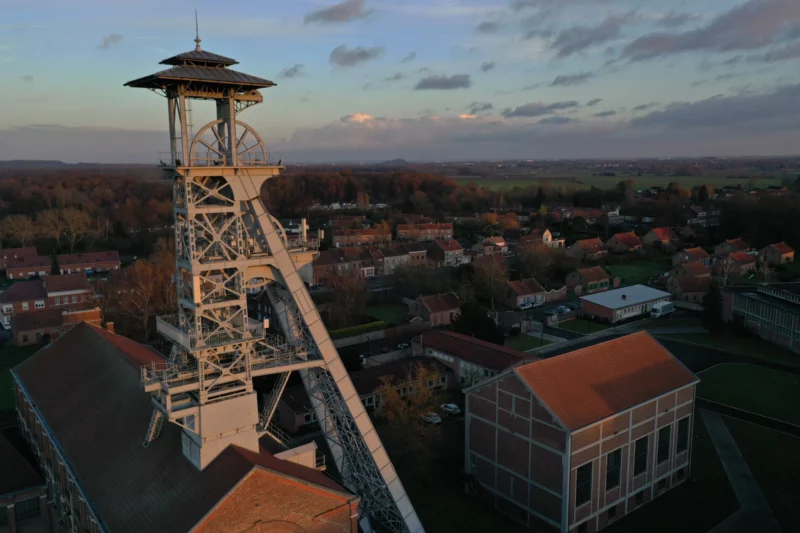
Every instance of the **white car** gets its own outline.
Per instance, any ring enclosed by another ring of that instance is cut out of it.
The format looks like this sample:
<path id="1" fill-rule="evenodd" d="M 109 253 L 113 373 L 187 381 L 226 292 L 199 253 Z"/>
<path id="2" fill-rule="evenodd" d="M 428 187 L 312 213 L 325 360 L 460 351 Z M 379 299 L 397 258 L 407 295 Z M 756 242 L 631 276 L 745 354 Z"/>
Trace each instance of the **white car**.
<path id="1" fill-rule="evenodd" d="M 446 414 L 451 415 L 457 415 L 461 413 L 460 409 L 457 405 L 453 404 L 444 404 L 440 406 L 443 412 L 444 411 Z"/>
<path id="2" fill-rule="evenodd" d="M 398 349 L 406 349 L 410 347 L 410 344 L 406 343 L 399 343 L 397 346 Z"/>
<path id="3" fill-rule="evenodd" d="M 433 412 L 430 412 L 422 416 L 423 421 L 427 423 L 427 424 L 436 425 L 440 424 L 442 421 L 441 417 L 437 413 Z"/>
<path id="4" fill-rule="evenodd" d="M 523 311 L 532 309 L 534 307 L 533 304 L 529 303 L 526 303 L 519 306 L 519 310 L 521 310 Z"/>

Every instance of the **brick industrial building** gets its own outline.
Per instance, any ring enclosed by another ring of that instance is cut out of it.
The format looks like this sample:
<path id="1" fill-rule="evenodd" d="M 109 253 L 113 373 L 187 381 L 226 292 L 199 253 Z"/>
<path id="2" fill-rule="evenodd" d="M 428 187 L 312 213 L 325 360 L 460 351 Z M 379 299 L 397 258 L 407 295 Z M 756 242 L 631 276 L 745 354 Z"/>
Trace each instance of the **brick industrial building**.
<path id="1" fill-rule="evenodd" d="M 772 284 L 759 284 L 755 289 L 751 286 L 731 287 L 723 289 L 723 318 L 725 322 L 739 321 L 749 330 L 764 339 L 791 350 L 800 353 L 800 283 L 776 283 Z"/>
<path id="2" fill-rule="evenodd" d="M 539 532 L 594 533 L 687 479 L 689 475 L 694 408 L 694 389 L 699 380 L 645 331 L 550 358 L 512 368 L 466 390 L 466 472 L 475 478 L 498 509 Z"/>

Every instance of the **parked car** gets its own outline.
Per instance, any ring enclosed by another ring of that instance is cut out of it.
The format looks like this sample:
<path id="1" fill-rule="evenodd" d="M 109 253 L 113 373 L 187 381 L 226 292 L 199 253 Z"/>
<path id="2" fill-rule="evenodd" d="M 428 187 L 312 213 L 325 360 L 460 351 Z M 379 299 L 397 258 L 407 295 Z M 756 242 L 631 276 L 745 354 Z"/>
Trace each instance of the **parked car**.
<path id="1" fill-rule="evenodd" d="M 534 307 L 533 304 L 529 303 L 526 303 L 519 306 L 519 310 L 524 311 L 532 309 Z"/>
<path id="2" fill-rule="evenodd" d="M 410 344 L 408 343 L 399 343 L 397 346 L 398 349 L 408 349 L 410 346 Z"/>
<path id="3" fill-rule="evenodd" d="M 461 413 L 460 409 L 457 405 L 453 404 L 444 404 L 440 406 L 441 408 L 446 414 L 451 415 L 457 415 Z"/>
<path id="4" fill-rule="evenodd" d="M 562 314 L 571 312 L 571 309 L 565 306 L 559 306 L 556 310 L 557 312 Z"/>
<path id="5" fill-rule="evenodd" d="M 580 302 L 572 302 L 565 304 L 565 306 L 573 310 L 576 310 L 580 308 L 581 306 Z"/>
<path id="6" fill-rule="evenodd" d="M 436 412 L 430 412 L 422 416 L 423 421 L 428 424 L 434 425 L 438 425 L 442 422 L 441 418 Z"/>

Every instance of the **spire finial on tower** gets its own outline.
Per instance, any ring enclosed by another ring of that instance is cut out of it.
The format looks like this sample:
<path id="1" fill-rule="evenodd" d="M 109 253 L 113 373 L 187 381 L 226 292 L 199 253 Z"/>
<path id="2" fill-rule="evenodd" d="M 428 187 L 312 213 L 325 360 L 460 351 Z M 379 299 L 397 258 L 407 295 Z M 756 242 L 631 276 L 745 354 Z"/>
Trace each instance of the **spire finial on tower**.
<path id="1" fill-rule="evenodd" d="M 195 50 L 197 51 L 201 51 L 201 40 L 199 37 L 199 28 L 198 21 L 197 10 L 195 7 L 195 12 L 196 32 L 196 36 L 195 40 L 196 46 Z"/>

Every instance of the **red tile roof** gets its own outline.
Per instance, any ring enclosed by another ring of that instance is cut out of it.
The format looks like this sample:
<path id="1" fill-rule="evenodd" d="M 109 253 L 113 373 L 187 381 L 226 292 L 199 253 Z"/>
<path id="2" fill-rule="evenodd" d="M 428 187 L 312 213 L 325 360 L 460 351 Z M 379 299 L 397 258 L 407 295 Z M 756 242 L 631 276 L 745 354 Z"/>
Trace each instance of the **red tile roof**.
<path id="1" fill-rule="evenodd" d="M 611 239 L 615 239 L 617 243 L 624 245 L 630 248 L 641 247 L 642 243 L 641 239 L 633 232 L 628 232 L 624 233 L 619 233 L 614 235 Z"/>
<path id="2" fill-rule="evenodd" d="M 15 260 L 27 257 L 34 257 L 39 256 L 36 247 L 26 247 L 24 248 L 12 248 L 0 250 L 0 269 L 4 269 Z"/>
<path id="3" fill-rule="evenodd" d="M 711 272 L 707 266 L 700 262 L 696 261 L 688 262 L 680 266 L 687 271 L 691 275 L 695 277 L 699 277 L 710 276 Z"/>
<path id="4" fill-rule="evenodd" d="M 35 329 L 48 328 L 60 328 L 63 324 L 63 319 L 62 310 L 56 309 L 46 310 L 22 313 L 14 317 L 13 324 L 13 329 L 17 331 L 27 331 Z"/>
<path id="5" fill-rule="evenodd" d="M 46 294 L 43 281 L 41 280 L 33 280 L 31 281 L 20 281 L 15 283 L 0 295 L 0 303 L 9 303 L 22 302 L 34 300 L 41 300 L 46 298 Z"/>
<path id="6" fill-rule="evenodd" d="M 779 253 L 783 255 L 788 254 L 794 253 L 795 250 L 790 247 L 783 242 L 778 243 L 769 245 L 769 247 L 775 249 Z"/>
<path id="7" fill-rule="evenodd" d="M 115 251 L 102 251 L 100 252 L 91 252 L 72 254 L 65 254 L 57 255 L 56 259 L 59 266 L 63 268 L 64 266 L 111 262 L 120 262 L 119 252 Z"/>
<path id="8" fill-rule="evenodd" d="M 24 268 L 28 269 L 33 268 L 37 268 L 37 273 L 39 269 L 36 267 L 44 267 L 48 274 L 50 273 L 52 266 L 52 259 L 48 256 L 35 256 L 25 256 L 14 259 L 8 259 L 6 262 L 6 268 L 9 270 Z"/>
<path id="9" fill-rule="evenodd" d="M 740 264 L 744 264 L 753 263 L 757 260 L 755 257 L 745 252 L 740 251 L 736 251 L 729 254 L 729 260 L 733 261 Z"/>
<path id="10" fill-rule="evenodd" d="M 740 251 L 747 250 L 751 247 L 747 243 L 740 238 L 730 239 L 726 240 L 726 243 L 729 244 L 734 251 Z"/>
<path id="11" fill-rule="evenodd" d="M 75 274 L 55 275 L 47 277 L 44 281 L 45 287 L 48 294 L 69 291 L 91 291 L 92 288 L 86 276 L 80 272 Z"/>
<path id="12" fill-rule="evenodd" d="M 421 297 L 423 305 L 432 313 L 437 313 L 455 310 L 460 308 L 460 302 L 458 296 L 453 292 L 423 296 Z"/>
<path id="13" fill-rule="evenodd" d="M 421 224 L 398 224 L 397 229 L 399 231 L 416 231 L 441 230 L 439 231 L 449 230 L 452 232 L 454 226 L 450 223 L 429 223 L 427 224 L 423 223 Z"/>
<path id="14" fill-rule="evenodd" d="M 575 242 L 582 250 L 587 251 L 594 251 L 598 249 L 604 249 L 605 247 L 604 243 L 598 238 L 594 238 L 590 239 L 579 240 Z"/>
<path id="15" fill-rule="evenodd" d="M 536 279 L 532 278 L 514 281 L 507 281 L 508 286 L 519 296 L 539 293 L 544 292 L 544 288 L 540 285 Z"/>
<path id="16" fill-rule="evenodd" d="M 651 231 L 662 241 L 669 241 L 676 240 L 677 237 L 672 229 L 668 227 L 660 227 L 658 228 L 653 228 Z"/>
<path id="17" fill-rule="evenodd" d="M 593 282 L 605 280 L 610 279 L 610 275 L 599 266 L 595 266 L 593 267 L 578 269 L 578 272 L 589 282 Z"/>
<path id="18" fill-rule="evenodd" d="M 685 254 L 697 260 L 708 259 L 710 256 L 705 250 L 699 247 L 692 248 L 688 248 L 683 250 L 680 254 Z"/>
<path id="19" fill-rule="evenodd" d="M 527 360 L 538 360 L 539 358 L 523 352 L 488 342 L 466 335 L 450 331 L 438 330 L 424 333 L 421 337 L 422 345 L 426 348 L 430 348 L 450 354 L 458 358 L 475 364 L 482 367 L 495 370 L 504 370 L 517 363 Z"/>
<path id="20" fill-rule="evenodd" d="M 531 389 L 567 430 L 576 430 L 638 405 L 658 396 L 699 381 L 697 377 L 646 332 L 640 332 L 518 367 L 513 370 Z"/>
<path id="21" fill-rule="evenodd" d="M 458 251 L 463 250 L 462 246 L 454 239 L 448 239 L 444 240 L 435 240 L 434 243 L 439 247 L 446 252 L 451 251 Z"/>

